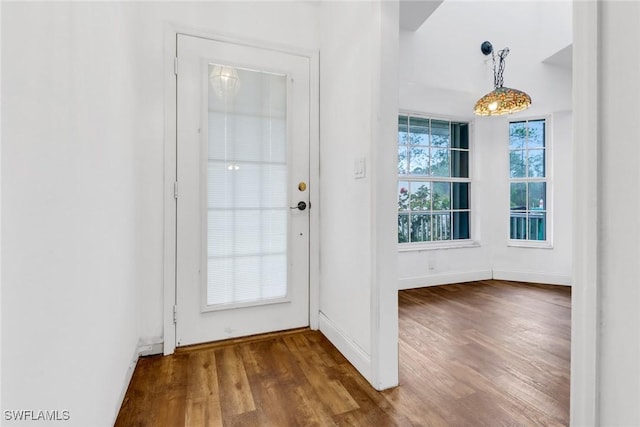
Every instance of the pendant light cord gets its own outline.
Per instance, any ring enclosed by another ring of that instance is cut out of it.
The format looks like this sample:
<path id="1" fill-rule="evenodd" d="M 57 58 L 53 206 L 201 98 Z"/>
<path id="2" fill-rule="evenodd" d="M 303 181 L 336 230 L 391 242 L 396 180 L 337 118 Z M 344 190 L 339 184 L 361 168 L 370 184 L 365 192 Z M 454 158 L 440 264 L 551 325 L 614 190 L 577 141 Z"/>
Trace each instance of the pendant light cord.
<path id="1" fill-rule="evenodd" d="M 496 67 L 496 54 L 492 51 L 493 66 L 494 72 L 494 89 L 501 88 L 504 82 L 503 75 L 506 63 L 505 64 L 505 59 L 509 52 L 509 48 L 507 46 L 502 50 L 498 51 L 497 55 L 498 57 L 498 63 Z"/>

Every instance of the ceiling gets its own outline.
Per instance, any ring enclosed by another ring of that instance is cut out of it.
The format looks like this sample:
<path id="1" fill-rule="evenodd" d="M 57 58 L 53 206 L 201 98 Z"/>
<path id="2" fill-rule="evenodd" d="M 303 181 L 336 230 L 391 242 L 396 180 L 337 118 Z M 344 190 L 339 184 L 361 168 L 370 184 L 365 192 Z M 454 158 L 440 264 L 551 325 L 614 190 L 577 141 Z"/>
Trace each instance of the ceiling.
<path id="1" fill-rule="evenodd" d="M 563 111 L 571 109 L 572 28 L 572 4 L 570 0 L 537 1 L 522 0 L 400 0 L 399 75 L 401 91 L 404 100 L 413 99 L 417 103 L 415 108 L 423 108 L 418 103 L 437 103 L 437 110 L 457 115 L 456 106 L 471 104 L 479 97 L 493 89 L 493 77 L 492 57 L 483 55 L 480 48 L 483 41 L 491 41 L 496 52 L 507 47 L 510 49 L 504 79 L 505 86 L 523 90 L 532 96 L 536 108 L 542 111 Z"/>
<path id="2" fill-rule="evenodd" d="M 560 50 L 555 53 L 542 61 L 545 63 L 562 67 L 572 69 L 572 44 Z"/>
<path id="3" fill-rule="evenodd" d="M 421 26 L 438 7 L 444 0 L 400 0 L 399 4 L 400 24 L 400 29 L 408 31 L 417 31 Z"/>
<path id="4" fill-rule="evenodd" d="M 418 31 L 421 27 L 444 2 L 446 0 L 399 0 L 399 25 L 401 30 L 413 32 Z M 554 50 L 541 62 L 570 69 L 572 68 L 572 44 L 562 46 L 559 50 Z M 499 3 L 486 1 L 486 8 L 498 7 L 503 8 L 510 8 L 509 1 Z M 549 31 L 553 33 L 554 27 L 553 22 L 549 26 Z M 450 3 L 456 0 L 449 0 Z M 511 3 L 516 3 L 512 0 Z"/>

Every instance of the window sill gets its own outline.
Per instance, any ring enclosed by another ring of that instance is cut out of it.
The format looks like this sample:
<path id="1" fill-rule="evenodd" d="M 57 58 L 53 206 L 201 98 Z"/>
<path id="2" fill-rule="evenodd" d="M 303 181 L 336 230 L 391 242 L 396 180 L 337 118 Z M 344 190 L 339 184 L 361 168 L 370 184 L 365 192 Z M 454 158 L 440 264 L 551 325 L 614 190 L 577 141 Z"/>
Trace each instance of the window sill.
<path id="1" fill-rule="evenodd" d="M 549 242 L 525 241 L 509 240 L 507 246 L 510 247 L 528 248 L 539 249 L 553 249 L 553 244 Z"/>
<path id="2" fill-rule="evenodd" d="M 463 240 L 465 241 L 447 242 L 442 242 L 407 244 L 398 244 L 398 252 L 415 252 L 420 251 L 443 250 L 453 249 L 474 248 L 481 246 L 479 242 L 470 240 Z"/>

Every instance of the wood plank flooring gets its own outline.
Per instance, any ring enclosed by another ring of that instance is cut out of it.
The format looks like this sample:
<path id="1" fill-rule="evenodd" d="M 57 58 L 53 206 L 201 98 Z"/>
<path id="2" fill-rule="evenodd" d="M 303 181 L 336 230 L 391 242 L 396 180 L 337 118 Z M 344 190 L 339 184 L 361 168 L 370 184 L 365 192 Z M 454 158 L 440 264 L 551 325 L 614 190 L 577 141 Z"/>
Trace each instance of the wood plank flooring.
<path id="1" fill-rule="evenodd" d="M 187 348 L 167 357 L 155 356 L 140 359 L 115 426 L 436 426 L 560 426 L 569 424 L 570 321 L 570 288 L 498 281 L 494 280 L 401 291 L 399 296 L 400 348 L 400 387 L 377 393 L 320 332 L 303 330 Z"/>

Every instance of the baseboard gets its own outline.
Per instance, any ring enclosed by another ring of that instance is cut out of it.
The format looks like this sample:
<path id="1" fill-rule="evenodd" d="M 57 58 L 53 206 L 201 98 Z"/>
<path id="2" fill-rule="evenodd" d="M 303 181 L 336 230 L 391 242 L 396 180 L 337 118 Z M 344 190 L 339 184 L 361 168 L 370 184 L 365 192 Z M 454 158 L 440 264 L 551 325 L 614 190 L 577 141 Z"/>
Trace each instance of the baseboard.
<path id="1" fill-rule="evenodd" d="M 139 343 L 138 348 L 138 354 L 140 357 L 145 356 L 156 355 L 163 354 L 163 348 L 164 344 L 162 340 L 153 342 L 145 343 Z"/>
<path id="2" fill-rule="evenodd" d="M 468 282 L 480 280 L 487 280 L 493 278 L 493 272 L 490 270 L 479 270 L 479 271 L 444 273 L 440 273 L 416 277 L 404 278 L 398 280 L 398 289 L 401 290 L 433 286 Z"/>
<path id="3" fill-rule="evenodd" d="M 136 346 L 127 370 L 124 381 L 123 387 L 118 400 L 112 425 L 114 426 L 121 408 L 134 372 L 136 367 L 139 356 L 138 350 L 138 346 Z"/>
<path id="4" fill-rule="evenodd" d="M 371 370 L 371 360 L 369 355 L 349 337 L 332 322 L 324 313 L 320 312 L 319 317 L 319 329 L 325 336 L 370 383 L 372 383 Z"/>
<path id="5" fill-rule="evenodd" d="M 520 271 L 498 270 L 493 270 L 493 278 L 499 280 L 503 280 L 545 284 L 571 286 L 572 284 L 572 280 L 570 276 L 554 274 Z"/>
<path id="6" fill-rule="evenodd" d="M 163 341 L 155 339 L 151 342 L 147 342 L 141 339 L 140 339 L 135 349 L 125 376 L 124 383 L 117 404 L 114 420 L 114 425 L 125 397 L 139 359 L 142 356 L 154 355 L 163 353 Z"/>

